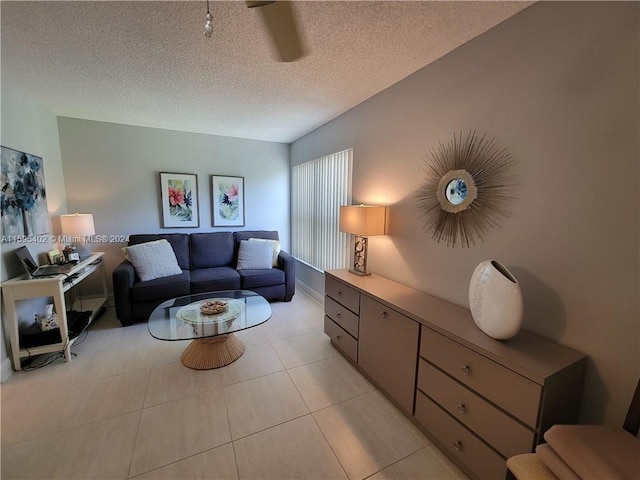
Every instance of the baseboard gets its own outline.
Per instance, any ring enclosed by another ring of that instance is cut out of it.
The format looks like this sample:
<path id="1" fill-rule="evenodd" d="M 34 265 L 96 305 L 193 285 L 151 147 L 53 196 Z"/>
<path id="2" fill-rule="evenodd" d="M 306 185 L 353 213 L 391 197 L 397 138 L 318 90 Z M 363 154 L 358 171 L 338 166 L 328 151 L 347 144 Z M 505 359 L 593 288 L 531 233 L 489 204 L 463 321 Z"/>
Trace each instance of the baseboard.
<path id="1" fill-rule="evenodd" d="M 298 288 L 308 295 L 311 299 L 315 301 L 323 307 L 324 307 L 324 295 L 316 291 L 306 284 L 298 279 L 296 279 L 296 288 Z"/>
<path id="2" fill-rule="evenodd" d="M 12 375 L 13 371 L 12 366 L 11 359 L 7 357 L 7 358 L 3 359 L 0 365 L 0 382 L 4 382 Z"/>

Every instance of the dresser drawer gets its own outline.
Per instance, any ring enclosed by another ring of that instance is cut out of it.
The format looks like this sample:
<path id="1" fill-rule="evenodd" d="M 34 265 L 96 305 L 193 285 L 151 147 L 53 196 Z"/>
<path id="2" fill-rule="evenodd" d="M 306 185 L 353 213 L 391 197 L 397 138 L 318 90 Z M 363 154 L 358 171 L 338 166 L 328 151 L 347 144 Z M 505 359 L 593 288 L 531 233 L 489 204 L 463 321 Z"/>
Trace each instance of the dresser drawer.
<path id="1" fill-rule="evenodd" d="M 506 464 L 505 460 L 423 394 L 417 391 L 416 400 L 416 420 L 427 430 L 446 452 L 450 457 L 456 459 L 474 473 L 474 476 L 483 480 L 504 479 L 506 475 Z"/>
<path id="2" fill-rule="evenodd" d="M 453 416 L 506 457 L 522 453 L 530 453 L 533 449 L 535 433 L 500 410 L 425 361 L 420 358 L 418 377 L 418 388 Z"/>
<path id="3" fill-rule="evenodd" d="M 358 342 L 347 332 L 325 315 L 324 326 L 324 333 L 329 336 L 333 345 L 335 346 L 355 362 L 357 362 L 357 358 Z"/>
<path id="4" fill-rule="evenodd" d="M 325 314 L 329 316 L 333 321 L 339 325 L 357 339 L 358 337 L 358 327 L 359 317 L 345 307 L 329 297 L 325 295 Z"/>
<path id="5" fill-rule="evenodd" d="M 421 356 L 457 380 L 519 419 L 534 429 L 536 428 L 542 387 L 501 365 L 443 336 L 428 328 L 423 326 L 420 352 Z"/>
<path id="6" fill-rule="evenodd" d="M 325 294 L 327 295 L 353 312 L 357 315 L 359 313 L 360 305 L 360 293 L 356 290 L 339 281 L 338 281 L 327 275 L 325 275 Z"/>

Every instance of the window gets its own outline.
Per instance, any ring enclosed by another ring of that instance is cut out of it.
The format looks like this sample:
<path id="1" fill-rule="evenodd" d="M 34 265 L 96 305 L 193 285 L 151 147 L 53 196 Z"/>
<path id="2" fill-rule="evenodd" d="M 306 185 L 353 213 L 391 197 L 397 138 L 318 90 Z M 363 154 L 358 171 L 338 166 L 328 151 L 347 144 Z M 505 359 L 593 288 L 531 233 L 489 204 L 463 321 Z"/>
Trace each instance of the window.
<path id="1" fill-rule="evenodd" d="M 349 149 L 292 167 L 292 254 L 301 261 L 321 270 L 347 267 L 349 263 L 349 236 L 339 232 L 339 206 L 351 204 L 352 162 L 353 150 Z"/>

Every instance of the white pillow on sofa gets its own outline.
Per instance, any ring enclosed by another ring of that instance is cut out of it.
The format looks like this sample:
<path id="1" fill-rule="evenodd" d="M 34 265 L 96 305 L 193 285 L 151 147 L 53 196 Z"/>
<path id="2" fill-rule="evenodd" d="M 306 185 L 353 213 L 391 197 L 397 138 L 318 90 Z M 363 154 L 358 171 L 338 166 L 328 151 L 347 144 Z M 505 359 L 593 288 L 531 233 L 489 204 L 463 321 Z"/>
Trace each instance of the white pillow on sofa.
<path id="1" fill-rule="evenodd" d="M 181 274 L 182 272 L 178 264 L 175 253 L 170 243 L 166 239 L 162 239 L 125 247 L 122 249 L 125 256 L 132 264 L 137 274 L 143 282 L 163 277 Z"/>
<path id="2" fill-rule="evenodd" d="M 272 265 L 276 268 L 278 265 L 278 257 L 281 250 L 281 246 L 279 240 L 266 239 L 258 238 L 249 238 L 249 241 L 265 242 L 269 243 L 272 247 Z"/>
<path id="3" fill-rule="evenodd" d="M 272 244 L 265 242 L 258 242 L 245 240 L 241 240 L 238 255 L 237 270 L 248 269 L 271 269 L 273 263 Z"/>

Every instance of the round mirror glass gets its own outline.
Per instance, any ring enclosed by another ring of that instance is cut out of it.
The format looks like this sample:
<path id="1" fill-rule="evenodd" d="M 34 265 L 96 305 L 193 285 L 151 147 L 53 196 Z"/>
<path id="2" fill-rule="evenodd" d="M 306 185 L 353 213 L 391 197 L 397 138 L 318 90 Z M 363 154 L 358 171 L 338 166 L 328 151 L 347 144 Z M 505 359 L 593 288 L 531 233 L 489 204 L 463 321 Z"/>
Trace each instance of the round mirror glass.
<path id="1" fill-rule="evenodd" d="M 465 182 L 462 178 L 455 178 L 448 183 L 446 187 L 446 197 L 449 202 L 454 205 L 459 205 L 464 201 L 467 196 L 467 186 Z"/>

